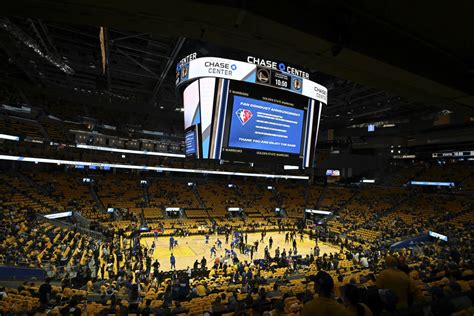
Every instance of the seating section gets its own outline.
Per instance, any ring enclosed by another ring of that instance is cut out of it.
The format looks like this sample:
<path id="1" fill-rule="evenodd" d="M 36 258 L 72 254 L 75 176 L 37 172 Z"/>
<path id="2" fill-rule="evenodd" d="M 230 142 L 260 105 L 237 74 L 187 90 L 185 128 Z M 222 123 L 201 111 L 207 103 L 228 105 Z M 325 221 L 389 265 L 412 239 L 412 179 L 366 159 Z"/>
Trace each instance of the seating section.
<path id="1" fill-rule="evenodd" d="M 144 192 L 140 185 L 140 181 L 138 177 L 134 176 L 130 176 L 127 174 L 113 176 L 93 175 L 95 188 L 97 195 L 105 208 L 110 208 L 127 209 L 132 212 L 141 215 L 143 207 L 146 207 L 145 203 Z M 153 212 L 146 214 L 152 214 Z"/>
<path id="2" fill-rule="evenodd" d="M 474 173 L 474 167 L 469 164 L 457 163 L 450 163 L 450 166 L 435 164 L 433 164 L 429 167 L 422 173 L 418 176 L 416 180 L 425 181 L 435 181 L 454 182 L 459 183 Z"/>
<path id="3" fill-rule="evenodd" d="M 41 122 L 44 128 L 48 135 L 49 140 L 65 144 L 73 141 L 73 137 L 72 133 L 70 133 L 68 128 L 68 124 L 64 124 L 63 122 L 48 119 Z"/>
<path id="4" fill-rule="evenodd" d="M 48 193 L 48 195 L 53 197 L 56 209 L 61 210 L 75 210 L 81 212 L 82 215 L 92 220 L 103 220 L 107 218 L 107 215 L 98 210 L 96 203 L 92 197 L 90 185 L 82 182 L 83 176 L 82 174 L 74 172 L 68 174 L 61 172 L 48 173 L 46 172 L 31 172 L 25 175 L 30 178 L 37 188 L 42 188 L 43 191 Z"/>
<path id="5" fill-rule="evenodd" d="M 157 179 L 149 181 L 148 191 L 150 207 L 160 208 L 164 209 L 166 207 L 193 208 L 199 208 L 199 202 L 191 188 L 189 188 L 186 181 L 175 181 L 167 179 Z"/>
<path id="6" fill-rule="evenodd" d="M 149 207 L 143 207 L 142 209 L 144 218 L 149 221 L 152 221 L 161 219 L 165 218 L 164 212 L 163 210 L 159 208 Z M 131 208 L 131 210 L 136 212 L 136 208 Z"/>
<path id="7" fill-rule="evenodd" d="M 15 117 L 0 115 L 0 133 L 5 134 L 17 136 L 28 137 L 35 139 L 39 139 L 43 138 L 43 134 L 42 134 L 40 129 L 40 125 L 37 121 Z"/>
<path id="8" fill-rule="evenodd" d="M 344 205 L 351 198 L 354 193 L 353 190 L 342 187 L 331 187 L 324 193 L 324 197 L 321 201 L 319 207 L 322 210 L 328 210 L 333 211 L 337 210 Z"/>
<path id="9" fill-rule="evenodd" d="M 186 210 L 185 212 L 187 217 L 190 218 L 208 218 L 209 216 L 209 214 L 206 209 L 196 209 L 194 210 Z"/>
<path id="10" fill-rule="evenodd" d="M 338 217 L 331 218 L 328 223 L 329 229 L 335 233 L 346 233 L 351 231 L 351 236 L 357 236 L 359 232 L 358 229 L 364 225 L 371 226 L 366 223 L 370 223 L 375 218 L 388 211 L 398 203 L 409 197 L 407 189 L 397 188 L 392 188 L 388 191 L 386 188 L 368 187 L 360 189 L 345 207 L 338 212 Z M 359 233 L 373 236 L 376 235 L 376 232 L 371 233 L 366 231 Z"/>
<path id="11" fill-rule="evenodd" d="M 381 181 L 380 181 L 383 185 L 394 186 L 400 186 L 405 184 L 409 181 L 414 179 L 417 175 L 423 172 L 425 168 L 425 163 L 402 163 L 392 162 L 381 175 Z"/>
<path id="12" fill-rule="evenodd" d="M 277 201 L 285 211 L 289 218 L 302 218 L 306 204 L 305 201 L 305 193 L 307 188 L 305 186 L 289 183 L 285 184 L 276 186 L 278 193 Z"/>
<path id="13" fill-rule="evenodd" d="M 234 198 L 235 194 L 232 190 L 232 188 L 228 188 L 228 183 L 212 182 L 198 184 L 198 190 L 202 200 L 206 207 L 211 209 L 209 213 L 211 217 L 218 217 L 225 216 L 229 213 L 227 212 L 228 207 L 239 207 L 238 202 Z"/>
<path id="14" fill-rule="evenodd" d="M 315 208 L 320 197 L 323 191 L 323 188 L 319 186 L 310 186 L 308 189 L 308 200 L 307 202 L 308 208 Z"/>
<path id="15" fill-rule="evenodd" d="M 304 186 L 292 183 L 275 183 L 272 190 L 262 183 L 235 181 L 235 187 L 229 188 L 226 182 L 199 181 L 194 189 L 187 186 L 187 182 L 165 178 L 146 178 L 149 184 L 146 189 L 140 186 L 141 175 L 123 173 L 111 174 L 73 170 L 66 172 L 33 169 L 0 173 L 0 263 L 23 267 L 41 267 L 53 280 L 63 282 L 62 286 L 53 285 L 52 314 L 59 314 L 73 305 L 85 314 L 140 314 L 149 307 L 176 314 L 200 315 L 217 307 L 217 297 L 221 300 L 223 315 L 230 315 L 239 310 L 261 314 L 297 315 L 307 301 L 314 297 L 314 283 L 308 278 L 323 269 L 336 281 L 334 295 L 339 298 L 347 284 L 355 284 L 365 293 L 375 290 L 380 273 L 384 270 L 384 257 L 390 254 L 407 267 L 413 292 L 413 309 L 431 308 L 436 300 L 431 294 L 440 287 L 448 299 L 472 295 L 471 231 L 474 218 L 474 201 L 470 192 L 426 191 L 411 188 L 376 186 L 359 188 L 336 186 Z M 227 257 L 225 267 L 208 262 L 207 269 L 193 272 L 191 280 L 187 271 L 178 271 L 175 275 L 165 270 L 155 279 L 152 270 L 147 272 L 147 254 L 134 252 L 132 228 L 139 224 L 138 217 L 146 220 L 150 228 L 165 234 L 203 234 L 214 226 L 243 231 L 293 229 L 304 216 L 304 208 L 318 204 L 320 208 L 335 212 L 327 221 L 327 230 L 305 230 L 316 235 L 321 243 L 331 244 L 341 251 L 314 257 L 309 256 L 277 258 L 272 256 L 261 262 L 233 261 Z M 72 209 L 79 210 L 87 217 L 108 226 L 111 231 L 106 240 L 95 239 L 79 231 L 55 226 L 50 222 L 33 220 L 35 214 Z M 18 288 L 7 287 L 0 303 L 0 313 L 42 313 L 39 298 L 39 282 L 23 284 Z M 393 243 L 417 236 L 429 230 L 449 236 L 450 243 L 426 242 L 411 249 L 388 250 Z M 94 191 L 104 206 L 127 209 L 137 216 L 113 221 L 95 206 Z M 168 206 L 184 208 L 184 218 L 167 218 L 163 210 Z M 140 284 L 138 295 L 142 298 L 136 308 L 131 303 L 131 284 Z M 231 206 L 244 208 L 244 216 L 232 217 L 226 209 Z M 241 280 L 242 271 L 251 271 L 251 287 Z M 81 180 L 85 174 L 95 180 L 94 186 L 83 184 Z M 273 212 L 275 207 L 285 208 L 287 216 L 279 217 Z M 176 296 L 181 285 L 189 282 L 189 286 L 182 286 L 183 296 Z M 374 304 L 363 296 L 364 303 L 372 308 Z M 274 291 L 275 283 L 279 290 L 270 297 L 266 294 Z M 452 260 L 457 250 L 460 256 L 459 261 Z M 453 311 L 469 310 L 465 305 Z M 454 281 L 460 287 L 452 287 Z"/>

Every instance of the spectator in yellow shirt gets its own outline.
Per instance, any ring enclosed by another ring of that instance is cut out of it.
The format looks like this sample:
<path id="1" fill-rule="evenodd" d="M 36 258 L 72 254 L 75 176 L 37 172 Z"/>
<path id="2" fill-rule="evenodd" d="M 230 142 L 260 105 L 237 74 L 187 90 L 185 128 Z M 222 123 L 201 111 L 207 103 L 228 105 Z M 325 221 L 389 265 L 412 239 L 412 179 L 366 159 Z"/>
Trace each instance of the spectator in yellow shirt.
<path id="1" fill-rule="evenodd" d="M 408 308 L 408 300 L 411 293 L 411 289 L 412 283 L 410 278 L 408 275 L 397 268 L 398 264 L 397 260 L 392 256 L 387 256 L 385 261 L 386 269 L 381 272 L 377 278 L 376 282 L 376 286 L 380 289 L 386 289 L 390 290 L 397 296 L 398 300 L 396 306 L 397 310 L 398 309 Z"/>
<path id="2" fill-rule="evenodd" d="M 305 316 L 329 315 L 334 316 L 348 316 L 350 315 L 343 305 L 337 302 L 333 297 L 334 282 L 331 276 L 327 272 L 323 271 L 319 271 L 313 279 L 314 283 L 315 290 L 318 294 L 318 297 L 306 303 L 303 308 L 300 315 Z"/>
<path id="3" fill-rule="evenodd" d="M 205 296 L 207 293 L 206 284 L 199 283 L 197 287 L 196 288 L 197 295 L 201 297 Z"/>

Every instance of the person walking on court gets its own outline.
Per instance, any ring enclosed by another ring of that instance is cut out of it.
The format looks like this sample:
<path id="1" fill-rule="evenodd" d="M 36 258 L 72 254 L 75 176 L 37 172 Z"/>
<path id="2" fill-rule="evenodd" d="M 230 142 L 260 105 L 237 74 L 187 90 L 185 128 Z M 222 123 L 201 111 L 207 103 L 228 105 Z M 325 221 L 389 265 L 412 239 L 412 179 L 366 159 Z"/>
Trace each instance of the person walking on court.
<path id="1" fill-rule="evenodd" d="M 314 248 L 314 255 L 315 257 L 319 257 L 320 255 L 320 249 L 318 245 L 317 244 Z"/>
<path id="2" fill-rule="evenodd" d="M 175 243 L 173 236 L 171 236 L 169 240 L 169 250 L 173 250 Z"/>
<path id="3" fill-rule="evenodd" d="M 176 260 L 174 255 L 172 254 L 174 253 L 171 253 L 170 260 L 170 269 L 175 270 L 176 268 Z"/>
<path id="4" fill-rule="evenodd" d="M 214 246 L 212 246 L 211 250 L 210 248 L 210 253 L 211 257 L 216 256 L 216 247 Z"/>
<path id="5" fill-rule="evenodd" d="M 269 249 L 272 249 L 273 240 L 271 236 L 270 235 L 269 242 Z"/>

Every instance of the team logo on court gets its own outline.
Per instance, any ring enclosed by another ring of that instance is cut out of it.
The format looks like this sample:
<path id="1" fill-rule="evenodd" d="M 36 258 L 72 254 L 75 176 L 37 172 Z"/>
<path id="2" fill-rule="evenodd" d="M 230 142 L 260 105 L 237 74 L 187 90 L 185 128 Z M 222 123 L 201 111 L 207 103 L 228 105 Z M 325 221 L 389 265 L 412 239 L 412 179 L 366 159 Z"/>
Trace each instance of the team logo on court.
<path id="1" fill-rule="evenodd" d="M 244 125 L 250 120 L 252 116 L 252 112 L 251 111 L 246 109 L 241 109 L 240 107 L 235 113 L 239 119 L 242 125 Z"/>

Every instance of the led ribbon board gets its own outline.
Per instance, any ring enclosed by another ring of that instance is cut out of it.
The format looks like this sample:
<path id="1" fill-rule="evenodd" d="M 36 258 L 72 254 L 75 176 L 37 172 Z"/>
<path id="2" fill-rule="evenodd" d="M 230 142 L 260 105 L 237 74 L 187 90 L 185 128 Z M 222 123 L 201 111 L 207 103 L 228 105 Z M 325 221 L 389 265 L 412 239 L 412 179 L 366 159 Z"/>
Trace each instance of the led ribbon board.
<path id="1" fill-rule="evenodd" d="M 0 139 L 10 140 L 15 141 L 19 141 L 19 137 L 17 136 L 5 134 L 0 134 Z"/>
<path id="2" fill-rule="evenodd" d="M 208 174 L 221 175 L 238 176 L 251 177 L 272 178 L 292 179 L 299 180 L 309 180 L 308 176 L 289 175 L 279 174 L 264 174 L 258 173 L 236 172 L 211 170 L 199 169 L 176 168 L 170 167 L 159 167 L 140 165 L 116 164 L 108 164 L 92 162 L 52 159 L 46 158 L 27 157 L 7 155 L 0 155 L 0 160 L 7 161 L 11 161 L 35 163 L 39 163 L 74 166 L 89 166 L 93 165 L 102 168 L 108 167 L 110 168 L 134 170 L 165 172 L 177 172 L 199 174 L 207 175 Z"/>
<path id="3" fill-rule="evenodd" d="M 447 242 L 448 241 L 448 237 L 444 235 L 437 233 L 433 231 L 429 231 L 429 236 L 431 236 L 431 237 L 439 239 Z"/>
<path id="4" fill-rule="evenodd" d="M 176 85 L 178 86 L 190 80 L 206 77 L 211 77 L 227 79 L 252 83 L 257 83 L 271 86 L 293 92 L 327 104 L 327 89 L 323 86 L 306 78 L 290 74 L 283 68 L 276 70 L 266 67 L 262 67 L 252 63 L 217 57 L 202 57 L 191 60 L 187 63 L 177 65 L 177 76 Z"/>
<path id="5" fill-rule="evenodd" d="M 318 210 L 310 209 L 306 209 L 305 212 L 308 213 L 321 215 L 325 215 L 327 216 L 332 215 L 332 212 L 328 211 Z"/>
<path id="6" fill-rule="evenodd" d="M 50 219 L 57 219 L 61 218 L 70 217 L 72 216 L 72 212 L 70 211 L 66 212 L 56 213 L 44 215 L 45 218 Z"/>
<path id="7" fill-rule="evenodd" d="M 456 183 L 452 182 L 441 182 L 423 181 L 410 181 L 411 186 L 412 185 L 429 186 L 437 186 L 454 187 Z"/>

